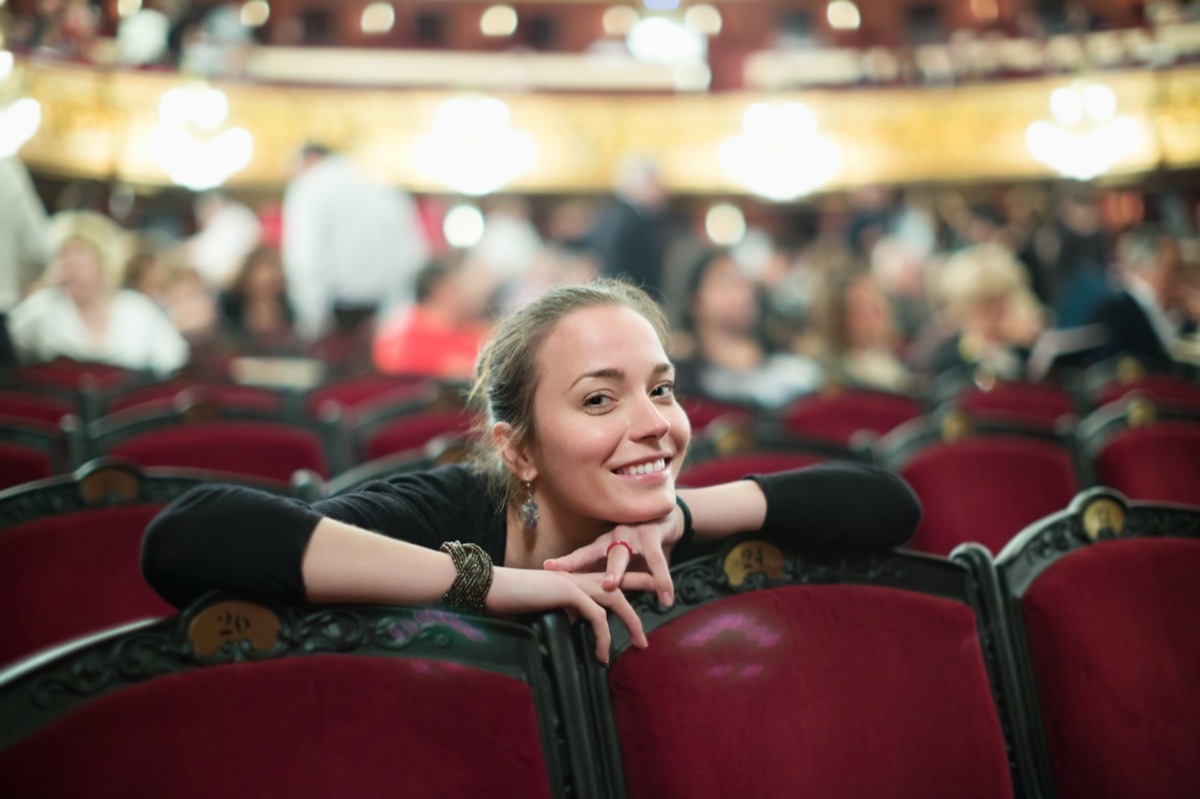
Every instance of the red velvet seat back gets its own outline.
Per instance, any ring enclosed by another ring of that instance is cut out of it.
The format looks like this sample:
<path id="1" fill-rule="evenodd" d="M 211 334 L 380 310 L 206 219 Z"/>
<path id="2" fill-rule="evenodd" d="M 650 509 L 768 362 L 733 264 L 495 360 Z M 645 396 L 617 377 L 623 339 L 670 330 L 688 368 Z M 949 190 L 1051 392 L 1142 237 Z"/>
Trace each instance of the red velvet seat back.
<path id="1" fill-rule="evenodd" d="M 1200 385 L 1182 378 L 1157 374 L 1146 374 L 1129 381 L 1113 381 L 1104 386 L 1095 402 L 1097 407 L 1116 401 L 1133 392 L 1143 393 L 1165 404 L 1177 404 L 1192 407 L 1200 407 Z"/>
<path id="2" fill-rule="evenodd" d="M 693 435 L 697 435 L 703 433 L 709 425 L 719 420 L 735 423 L 752 423 L 754 419 L 753 413 L 743 406 L 711 399 L 693 397 L 685 399 L 680 402 L 688 416 Z"/>
<path id="3" fill-rule="evenodd" d="M 799 453 L 781 452 L 751 452 L 732 455 L 720 456 L 686 467 L 680 474 L 677 482 L 680 486 L 693 487 L 704 487 L 737 480 L 749 474 L 777 472 L 810 466 L 826 459 L 820 456 Z"/>
<path id="4" fill-rule="evenodd" d="M 468 410 L 455 410 L 419 412 L 401 418 L 385 425 L 370 435 L 365 442 L 365 459 L 371 460 L 392 454 L 421 448 L 439 435 L 465 433 L 470 429 L 474 418 Z"/>
<path id="5" fill-rule="evenodd" d="M 12 373 L 17 383 L 26 383 L 64 388 L 81 388 L 88 385 L 101 389 L 109 389 L 130 381 L 135 377 L 135 373 L 122 367 L 108 364 L 92 362 L 78 362 L 63 358 L 47 362 L 20 366 Z"/>
<path id="6" fill-rule="evenodd" d="M 911 397 L 870 392 L 845 392 L 826 395 L 813 395 L 801 398 L 784 409 L 781 420 L 786 431 L 841 444 L 849 443 L 854 434 L 863 431 L 882 436 L 900 424 L 920 416 L 923 410 L 919 402 Z"/>
<path id="7" fill-rule="evenodd" d="M 234 474 L 288 482 L 295 470 L 308 469 L 328 478 L 329 472 L 323 445 L 318 434 L 300 428 L 261 422 L 229 420 L 211 423 L 198 423 L 154 430 L 134 436 L 111 447 L 106 454 L 127 458 L 143 466 L 171 466 L 215 470 Z"/>
<path id="8" fill-rule="evenodd" d="M 162 505 L 143 504 L 86 510 L 49 516 L 0 531 L 0 608 L 5 608 L 0 645 L 0 664 L 80 636 L 136 620 L 171 615 L 175 610 L 156 595 L 140 576 L 139 556 L 142 533 Z"/>
<path id="9" fill-rule="evenodd" d="M 1200 785 L 1200 760 L 1196 751 L 1200 736 L 1200 637 L 1193 626 L 1200 613 L 1200 539 L 1143 538 L 1101 543 L 1073 552 L 1047 568 L 1026 591 L 1021 606 L 1058 796 L 1097 799 L 1173 799 L 1196 795 Z"/>
<path id="10" fill-rule="evenodd" d="M 912 487 L 922 502 L 923 517 L 907 548 L 944 556 L 959 544 L 968 541 L 979 542 L 995 554 L 1023 527 L 1049 514 L 1064 509 L 1080 488 L 1067 450 L 1052 443 L 1015 437 L 981 436 L 954 443 L 933 445 L 918 453 L 899 472 Z"/>
<path id="11" fill-rule="evenodd" d="M 15 420 L 30 421 L 52 425 L 57 425 L 62 417 L 77 412 L 75 405 L 66 399 L 42 394 L 12 390 L 0 390 L 0 416 Z"/>
<path id="12" fill-rule="evenodd" d="M 1096 471 L 1100 483 L 1117 489 L 1131 499 L 1176 502 L 1200 505 L 1200 425 L 1181 421 L 1164 420 L 1148 426 L 1127 430 L 1113 437 L 1096 456 Z"/>
<path id="13" fill-rule="evenodd" d="M 519 680 L 455 664 L 363 656 L 322 655 L 222 666 L 156 678 L 99 699 L 50 724 L 0 754 L 0 781 L 13 796 L 168 797 L 175 799 L 211 799 L 215 797 L 481 797 L 528 799 L 550 796 L 531 690 Z"/>
<path id="14" fill-rule="evenodd" d="M 986 391 L 975 388 L 963 392 L 956 398 L 955 403 L 974 417 L 989 418 L 1052 429 L 1059 420 L 1076 412 L 1070 395 L 1059 386 L 1029 383 L 1000 383 Z"/>
<path id="15" fill-rule="evenodd" d="M 0 442 L 0 489 L 9 488 L 23 483 L 46 478 L 53 475 L 53 466 L 47 454 L 36 449 L 8 442 Z"/>
<path id="16" fill-rule="evenodd" d="M 972 611 L 959 603 L 902 590 L 842 585 L 788 587 L 750 592 L 700 607 L 652 632 L 649 649 L 625 651 L 609 670 L 609 682 L 627 789 L 631 799 L 746 797 L 900 797 L 988 799 L 1013 795 L 1000 723 L 990 692 Z"/>
<path id="17" fill-rule="evenodd" d="M 183 391 L 190 391 L 196 401 L 210 402 L 219 407 L 235 407 L 270 412 L 282 410 L 283 404 L 281 396 L 272 390 L 260 387 L 232 384 L 206 383 L 188 379 L 178 379 L 131 390 L 115 397 L 108 403 L 107 412 L 111 413 L 154 405 L 169 405 L 172 400 Z"/>
<path id="18" fill-rule="evenodd" d="M 426 391 L 424 379 L 414 378 L 409 379 L 379 376 L 367 376 L 359 378 L 333 383 L 312 390 L 306 397 L 306 410 L 311 417 L 316 418 L 322 405 L 328 402 L 333 402 L 345 408 L 353 409 L 368 403 L 409 400 L 419 396 Z"/>

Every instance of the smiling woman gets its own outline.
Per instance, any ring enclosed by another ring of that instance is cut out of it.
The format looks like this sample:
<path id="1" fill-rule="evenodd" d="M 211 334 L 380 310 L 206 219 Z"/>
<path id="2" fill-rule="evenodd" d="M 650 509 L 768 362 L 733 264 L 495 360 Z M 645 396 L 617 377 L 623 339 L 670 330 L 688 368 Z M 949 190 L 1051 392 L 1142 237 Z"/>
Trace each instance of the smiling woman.
<path id="1" fill-rule="evenodd" d="M 398 476 L 310 505 L 232 486 L 206 486 L 192 491 L 163 512 L 148 529 L 142 552 L 146 579 L 167 600 L 181 607 L 211 589 L 303 602 L 441 603 L 457 610 L 511 615 L 563 607 L 588 622 L 597 634 L 597 658 L 607 662 L 610 639 L 605 610 L 618 614 L 640 647 L 647 642 L 624 592 L 654 590 L 666 606 L 674 601 L 668 563 L 704 540 L 757 529 L 796 537 L 814 547 L 881 548 L 899 545 L 911 535 L 921 512 L 912 491 L 894 475 L 860 464 L 835 464 L 676 493 L 675 484 L 690 438 L 688 419 L 675 399 L 664 314 L 644 292 L 622 282 L 606 280 L 554 289 L 503 321 L 482 353 L 471 397 L 479 415 L 480 447 L 473 462 Z"/>

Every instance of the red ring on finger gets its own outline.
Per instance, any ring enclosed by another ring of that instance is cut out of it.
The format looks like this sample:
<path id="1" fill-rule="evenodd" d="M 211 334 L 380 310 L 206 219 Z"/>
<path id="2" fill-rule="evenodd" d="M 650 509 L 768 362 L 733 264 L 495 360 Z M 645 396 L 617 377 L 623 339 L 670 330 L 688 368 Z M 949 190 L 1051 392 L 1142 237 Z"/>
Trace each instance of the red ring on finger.
<path id="1" fill-rule="evenodd" d="M 613 548 L 619 546 L 623 546 L 628 550 L 631 560 L 634 555 L 634 552 L 630 543 L 622 540 L 616 540 L 609 544 L 606 550 L 606 556 L 610 553 Z"/>

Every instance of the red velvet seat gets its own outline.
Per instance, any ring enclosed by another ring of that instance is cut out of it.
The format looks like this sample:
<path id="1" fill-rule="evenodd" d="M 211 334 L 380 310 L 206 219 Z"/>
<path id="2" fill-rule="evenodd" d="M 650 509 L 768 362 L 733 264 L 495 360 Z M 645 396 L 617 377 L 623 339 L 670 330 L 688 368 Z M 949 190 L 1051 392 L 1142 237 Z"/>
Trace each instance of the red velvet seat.
<path id="1" fill-rule="evenodd" d="M 98 461 L 74 474 L 0 492 L 0 607 L 7 608 L 0 643 L 0 664 L 81 635 L 139 619 L 162 617 L 174 611 L 148 587 L 140 575 L 139 556 L 142 535 L 149 522 L 169 500 L 211 477 L 195 473 L 152 471 L 147 473 L 123 462 Z M 286 483 L 274 488 L 285 491 Z"/>
<path id="2" fill-rule="evenodd" d="M 9 370 L 8 375 L 9 379 L 18 384 L 27 384 L 72 389 L 90 388 L 98 390 L 107 390 L 123 384 L 129 384 L 145 378 L 145 375 L 120 367 L 103 363 L 73 361 L 65 358 L 59 358 L 48 362 L 19 366 Z"/>
<path id="3" fill-rule="evenodd" d="M 515 625 L 424 610 L 342 607 L 264 616 L 217 608 L 208 617 L 192 614 L 114 636 L 84 648 L 64 652 L 32 674 L 0 680 L 0 705 L 10 710 L 23 700 L 29 709 L 7 720 L 0 744 L 0 780 L 14 796 L 165 797 L 196 799 L 218 796 L 491 797 L 533 799 L 564 795 L 566 782 L 554 743 L 555 715 L 547 681 L 540 669 L 533 632 Z M 114 664 L 72 693 L 49 692 L 39 707 L 28 700 L 39 687 L 90 662 Z M 185 633 L 192 619 L 200 629 L 210 622 L 237 639 L 215 654 L 201 654 Z M 63 753 L 72 752 L 70 768 L 63 767 Z M 279 635 L 269 633 L 271 623 L 280 624 Z M 265 633 L 269 641 L 251 643 Z"/>
<path id="4" fill-rule="evenodd" d="M 1200 505 L 1200 410 L 1191 411 L 1178 406 L 1160 408 L 1144 395 L 1130 395 L 1123 400 L 1105 406 L 1086 417 L 1079 426 L 1080 441 L 1094 468 L 1096 482 L 1116 489 L 1133 499 Z"/>
<path id="5" fill-rule="evenodd" d="M 362 451 L 367 460 L 374 460 L 388 455 L 420 449 L 437 437 L 445 435 L 461 435 L 469 432 L 473 422 L 473 415 L 465 409 L 419 411 L 401 416 L 391 421 L 360 429 Z"/>
<path id="6" fill-rule="evenodd" d="M 1194 408 L 1200 408 L 1200 384 L 1178 376 L 1150 373 L 1146 373 L 1123 380 L 1114 380 L 1102 386 L 1095 395 L 1093 407 L 1099 407 L 1122 399 L 1133 393 L 1139 393 L 1149 396 L 1162 403 L 1188 406 Z"/>
<path id="7" fill-rule="evenodd" d="M 844 797 L 1010 797 L 1015 794 L 999 712 L 994 702 L 980 636 L 988 631 L 967 602 L 970 591 L 966 569 L 946 561 L 896 553 L 845 559 L 807 560 L 793 554 L 778 556 L 753 539 L 673 569 L 678 605 L 665 613 L 650 596 L 633 602 L 648 631 L 649 649 L 632 649 L 623 628 L 614 635 L 616 653 L 608 670 L 586 663 L 607 790 L 610 796 L 701 799 L 733 796 Z M 746 577 L 746 565 L 774 564 L 779 570 Z"/>
<path id="8" fill-rule="evenodd" d="M 327 403 L 334 403 L 346 410 L 355 410 L 363 406 L 383 401 L 408 401 L 428 393 L 430 382 L 427 378 L 400 377 L 377 375 L 366 375 L 325 384 L 306 393 L 304 397 L 305 412 L 312 418 L 318 418 L 321 408 Z"/>
<path id="9" fill-rule="evenodd" d="M 833 392 L 808 395 L 796 400 L 780 412 L 780 424 L 783 431 L 848 446 L 856 435 L 868 434 L 877 437 L 884 435 L 902 423 L 920 416 L 924 412 L 921 403 L 912 397 L 862 389 L 850 389 Z"/>
<path id="10" fill-rule="evenodd" d="M 49 477 L 54 473 L 50 456 L 43 451 L 0 440 L 0 490 Z"/>
<path id="11" fill-rule="evenodd" d="M 742 405 L 701 397 L 689 397 L 679 401 L 688 416 L 693 435 L 702 434 L 712 424 L 719 421 L 737 424 L 752 425 L 755 418 L 753 410 Z"/>
<path id="12" fill-rule="evenodd" d="M 0 388 L 0 417 L 13 420 L 30 421 L 56 426 L 64 416 L 77 413 L 81 410 L 76 403 L 65 394 L 55 394 L 19 388 Z"/>
<path id="13" fill-rule="evenodd" d="M 1030 712 L 1047 795 L 1066 797 L 1164 799 L 1196 795 L 1200 780 L 1200 760 L 1194 754 L 1200 736 L 1200 638 L 1190 627 L 1200 608 L 1200 511 L 1126 502 L 1119 494 L 1098 488 L 1081 495 L 1069 510 L 1024 533 L 998 558 L 997 567 L 1010 594 L 1014 640 L 1037 696 Z"/>
<path id="14" fill-rule="evenodd" d="M 978 418 L 990 417 L 1001 421 L 1050 429 L 1070 419 L 1075 413 L 1074 402 L 1070 393 L 1060 386 L 1043 383 L 998 382 L 985 389 L 973 385 L 960 392 L 953 400 L 955 405 Z"/>
<path id="15" fill-rule="evenodd" d="M 64 440 L 55 427 L 47 423 L 32 420 L 0 418 L 0 490 L 63 473 L 68 467 Z"/>
<path id="16" fill-rule="evenodd" d="M 107 395 L 104 399 L 106 413 L 114 413 L 139 408 L 169 405 L 182 393 L 186 391 L 193 395 L 193 401 L 206 401 L 219 405 L 245 408 L 267 412 L 280 412 L 284 407 L 284 399 L 280 393 L 267 388 L 229 383 L 204 382 L 188 378 L 178 378 L 171 380 L 134 388 Z"/>
<path id="17" fill-rule="evenodd" d="M 769 473 L 806 467 L 827 460 L 823 456 L 812 453 L 759 451 L 741 453 L 714 457 L 684 468 L 676 481 L 680 487 L 704 487 L 738 480 L 749 474 Z"/>

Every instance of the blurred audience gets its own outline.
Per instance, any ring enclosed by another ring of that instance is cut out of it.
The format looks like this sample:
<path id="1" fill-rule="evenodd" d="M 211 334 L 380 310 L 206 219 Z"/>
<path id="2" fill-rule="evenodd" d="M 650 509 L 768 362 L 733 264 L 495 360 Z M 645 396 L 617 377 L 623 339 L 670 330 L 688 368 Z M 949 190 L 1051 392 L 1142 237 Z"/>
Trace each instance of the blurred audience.
<path id="1" fill-rule="evenodd" d="M 194 206 L 199 231 L 183 244 L 184 258 L 188 264 L 198 270 L 207 286 L 214 292 L 229 287 L 248 254 L 260 244 L 262 229 L 257 216 L 250 208 L 218 191 L 210 191 L 197 196 Z"/>
<path id="2" fill-rule="evenodd" d="M 937 280 L 938 293 L 943 304 L 942 310 L 952 332 L 932 354 L 925 365 L 929 373 L 934 375 L 961 366 L 981 367 L 1003 380 L 1024 378 L 1025 361 L 1033 344 L 1043 327 L 1043 309 L 1029 287 L 1027 273 L 1011 251 L 999 244 L 987 243 L 964 248 L 946 259 Z"/>
<path id="3" fill-rule="evenodd" d="M 588 246 L 597 258 L 602 273 L 611 276 L 622 276 L 643 287 L 659 300 L 664 298 L 663 265 L 670 239 L 670 223 L 666 212 L 668 196 L 655 163 L 647 159 L 629 156 L 621 161 L 614 179 L 614 196 L 598 215 L 588 235 Z"/>
<path id="4" fill-rule="evenodd" d="M 8 311 L 15 306 L 41 276 L 50 255 L 48 244 L 48 222 L 45 210 L 35 192 L 30 176 L 22 163 L 14 157 L 0 158 L 0 208 L 6 209 L 0 215 L 0 365 L 13 362 L 15 355 L 7 330 L 6 316 Z"/>
<path id="5" fill-rule="evenodd" d="M 479 261 L 459 258 L 431 261 L 420 272 L 417 279 L 417 303 L 382 324 L 375 337 L 373 347 L 373 363 L 378 372 L 388 374 L 424 375 L 442 378 L 469 378 L 473 375 L 478 352 L 490 329 L 485 316 L 495 286 L 488 268 Z"/>
<path id="6" fill-rule="evenodd" d="M 219 300 L 223 329 L 231 344 L 238 352 L 250 355 L 281 355 L 302 353 L 303 347 L 294 330 L 295 317 L 288 296 L 286 282 L 278 252 L 274 248 L 258 247 L 245 257 L 231 286 L 221 294 Z"/>
<path id="7" fill-rule="evenodd" d="M 870 272 L 858 271 L 849 274 L 828 276 L 814 298 L 813 311 L 814 332 L 821 348 L 819 355 L 827 380 L 896 392 L 906 392 L 914 388 L 913 376 L 896 354 L 898 342 L 889 302 Z"/>
<path id="8" fill-rule="evenodd" d="M 57 215 L 52 221 L 51 239 L 57 244 L 46 287 L 34 292 L 11 311 L 10 330 L 18 355 L 24 361 L 45 361 L 61 356 L 83 361 L 101 361 L 133 369 L 169 373 L 183 366 L 189 357 L 189 346 L 155 302 L 139 292 L 118 288 L 124 234 L 111 220 L 91 212 L 70 212 Z"/>
<path id="9" fill-rule="evenodd" d="M 814 361 L 796 354 L 769 351 L 762 337 L 762 307 L 757 287 L 742 271 L 726 250 L 712 250 L 704 253 L 691 270 L 683 316 L 683 324 L 675 343 L 678 362 L 678 380 L 683 393 L 693 392 L 717 399 L 758 404 L 767 407 L 779 407 L 797 396 L 817 388 L 821 380 L 821 370 Z"/>

